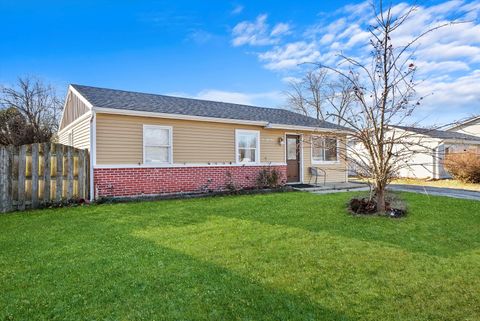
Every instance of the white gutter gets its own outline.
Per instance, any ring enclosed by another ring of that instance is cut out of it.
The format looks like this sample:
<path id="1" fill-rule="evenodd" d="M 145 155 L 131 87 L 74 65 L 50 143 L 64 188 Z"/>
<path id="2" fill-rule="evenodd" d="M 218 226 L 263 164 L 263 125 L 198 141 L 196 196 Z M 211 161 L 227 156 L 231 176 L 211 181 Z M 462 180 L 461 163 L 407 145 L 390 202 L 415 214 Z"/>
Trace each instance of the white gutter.
<path id="1" fill-rule="evenodd" d="M 443 139 L 444 144 L 445 143 L 456 144 L 473 144 L 475 145 L 480 144 L 480 140 L 475 140 L 463 139 Z M 478 138 L 480 139 L 480 137 Z"/>
<path id="2" fill-rule="evenodd" d="M 269 129 L 282 129 L 291 130 L 302 131 L 323 132 L 332 132 L 339 133 L 350 134 L 351 132 L 345 130 L 341 130 L 332 128 L 333 129 L 317 127 L 299 126 L 295 125 L 279 124 L 274 124 L 270 123 L 264 128 Z"/>

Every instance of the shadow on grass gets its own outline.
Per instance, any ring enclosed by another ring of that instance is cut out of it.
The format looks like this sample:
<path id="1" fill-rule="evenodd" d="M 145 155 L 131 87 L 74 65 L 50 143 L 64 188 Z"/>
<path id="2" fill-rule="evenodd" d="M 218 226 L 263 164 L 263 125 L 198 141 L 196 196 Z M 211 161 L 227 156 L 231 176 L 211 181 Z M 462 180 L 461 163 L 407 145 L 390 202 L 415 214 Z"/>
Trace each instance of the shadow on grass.
<path id="1" fill-rule="evenodd" d="M 408 208 L 408 217 L 399 220 L 380 217 L 353 217 L 346 212 L 346 203 L 353 193 L 345 193 L 322 195 L 295 192 L 291 193 L 263 195 L 222 197 L 188 200 L 181 200 L 111 205 L 103 207 L 103 210 L 118 212 L 115 223 L 136 224 L 138 228 L 170 225 L 180 226 L 204 222 L 208 216 L 221 216 L 300 228 L 313 232 L 325 232 L 361 240 L 379 242 L 412 251 L 447 257 L 480 247 L 480 238 L 478 232 L 480 225 L 480 216 L 476 215 L 480 210 L 480 202 L 438 197 L 430 197 L 408 193 L 401 194 L 406 200 Z"/>
<path id="2" fill-rule="evenodd" d="M 293 192 L 289 193 L 220 197 L 180 200 L 101 205 L 88 208 L 77 208 L 37 211 L 8 215 L 3 219 L 1 223 L 15 222 L 15 227 L 22 223 L 28 224 L 37 219 L 41 221 L 43 216 L 47 220 L 45 224 L 62 226 L 62 221 L 65 216 L 71 217 L 76 215 L 88 218 L 89 222 L 101 222 L 114 227 L 119 224 L 139 228 L 170 226 L 180 226 L 203 223 L 210 216 L 221 216 L 299 228 L 313 232 L 324 232 L 360 240 L 378 242 L 410 251 L 445 257 L 454 256 L 480 247 L 480 215 L 480 202 L 442 197 L 431 197 L 409 193 L 400 194 L 406 199 L 408 210 L 408 217 L 399 220 L 380 217 L 353 217 L 346 212 L 346 203 L 355 193 L 343 193 L 323 195 L 316 195 L 308 193 Z"/>
<path id="3" fill-rule="evenodd" d="M 350 319 L 373 320 L 423 319 L 468 320 L 478 305 L 478 252 L 474 250 L 479 235 L 471 235 L 478 221 L 464 220 L 473 214 L 462 212 L 450 215 L 447 222 L 434 211 L 441 207 L 452 209 L 460 205 L 469 210 L 474 210 L 476 205 L 469 202 L 437 204 L 423 196 L 408 196 L 414 213 L 405 220 L 397 221 L 380 218 L 358 219 L 345 214 L 343 206 L 349 196 L 344 194 L 325 197 L 300 193 L 249 196 L 123 204 L 34 212 L 28 215 L 18 214 L 0 217 L 0 317 L 13 316 L 17 319 L 124 319 L 129 320 L 173 319 L 196 320 L 346 320 Z M 445 258 L 438 254 L 449 256 L 471 248 L 470 256 Z M 427 247 L 433 247 L 434 256 L 429 255 Z M 424 207 L 430 212 L 420 213 Z M 461 247 L 456 243 L 467 242 Z"/>
<path id="4" fill-rule="evenodd" d="M 154 242 L 130 235 L 130 228 L 118 226 L 113 228 L 99 221 L 95 226 L 89 226 L 82 218 L 73 217 L 61 228 L 55 224 L 45 228 L 45 239 L 32 242 L 27 250 L 17 251 L 32 240 L 28 234 L 8 235 L 12 242 L 7 253 L 0 254 L 0 320 L 50 320 L 84 320 L 88 319 L 119 320 L 318 320 L 351 320 L 345 315 L 325 308 L 304 296 L 294 294 L 256 282 L 253 278 L 243 277 L 217 264 L 209 263 L 173 249 L 160 246 Z"/>
<path id="5" fill-rule="evenodd" d="M 160 246 L 181 252 L 202 261 L 219 266 L 268 287 L 300 295 L 331 310 L 346 309 L 361 320 L 373 320 L 381 316 L 385 320 L 424 318 L 438 319 L 449 314 L 446 304 L 456 308 L 474 302 L 474 292 L 478 285 L 469 283 L 476 279 L 475 256 L 447 259 L 440 259 L 419 253 L 413 253 L 377 242 L 371 243 L 324 232 L 309 232 L 304 229 L 218 216 L 199 224 L 180 226 L 168 226 L 136 230 L 133 235 L 152 241 Z M 462 280 L 451 274 L 460 271 L 463 275 Z M 469 293 L 459 300 L 459 293 Z M 433 294 L 436 298 L 435 302 L 430 299 Z M 463 314 L 468 316 L 471 311 Z"/>

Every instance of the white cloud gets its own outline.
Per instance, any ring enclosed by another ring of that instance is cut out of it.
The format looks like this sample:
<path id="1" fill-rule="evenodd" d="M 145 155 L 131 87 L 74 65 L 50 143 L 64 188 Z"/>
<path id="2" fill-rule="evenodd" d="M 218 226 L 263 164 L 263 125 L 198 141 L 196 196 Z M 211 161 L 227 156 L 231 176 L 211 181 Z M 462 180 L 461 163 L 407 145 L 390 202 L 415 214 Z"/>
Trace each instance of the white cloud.
<path id="1" fill-rule="evenodd" d="M 236 15 L 242 13 L 244 9 L 244 6 L 242 5 L 236 5 L 231 12 L 232 15 Z"/>
<path id="2" fill-rule="evenodd" d="M 284 23 L 279 23 L 268 33 L 267 15 L 259 15 L 255 22 L 241 22 L 234 29 L 233 45 L 258 45 L 273 46 L 258 54 L 259 59 L 263 62 L 266 68 L 276 70 L 287 69 L 314 58 L 332 57 L 340 52 L 348 54 L 357 51 L 367 52 L 371 36 L 367 29 L 368 25 L 374 21 L 370 2 L 366 1 L 358 4 L 348 5 L 339 10 L 336 18 L 327 22 L 322 21 L 306 27 L 304 32 L 297 35 L 297 39 L 290 42 L 283 42 L 273 36 L 283 34 L 292 33 L 290 26 Z M 430 71 L 442 61 L 450 61 L 442 66 L 448 66 L 449 71 L 457 70 L 451 61 L 461 61 L 480 62 L 480 24 L 471 21 L 443 28 L 424 36 L 419 43 L 417 54 L 424 62 L 423 66 Z M 430 27 L 444 23 L 456 17 L 480 12 L 480 1 L 468 2 L 460 0 L 452 0 L 432 6 L 418 6 L 410 20 L 395 31 L 394 38 L 397 46 L 405 44 L 412 40 L 420 32 L 426 30 Z M 402 2 L 391 8 L 394 15 L 402 14 L 410 5 Z M 460 69 L 467 70 L 464 63 Z"/>
<path id="3" fill-rule="evenodd" d="M 194 30 L 187 35 L 186 39 L 194 42 L 198 44 L 204 44 L 210 41 L 214 38 L 214 35 L 204 30 L 196 29 L 198 30 Z"/>
<path id="4" fill-rule="evenodd" d="M 301 81 L 301 78 L 300 77 L 288 76 L 286 77 L 284 77 L 281 79 L 283 83 L 289 84 Z"/>
<path id="5" fill-rule="evenodd" d="M 252 46 L 262 46 L 276 44 L 280 42 L 282 36 L 288 34 L 290 31 L 290 26 L 286 23 L 277 23 L 272 30 L 267 22 L 268 14 L 260 14 L 254 22 L 247 21 L 243 21 L 239 23 L 233 28 L 232 33 L 233 38 L 232 43 L 235 46 L 249 45 Z"/>
<path id="6" fill-rule="evenodd" d="M 480 70 L 475 70 L 465 75 L 452 80 L 430 79 L 420 84 L 417 89 L 420 96 L 426 96 L 418 110 L 419 114 L 417 117 L 424 117 L 426 123 L 447 123 L 460 118 L 473 114 L 478 114 L 480 110 L 479 104 L 480 100 Z"/>
<path id="7" fill-rule="evenodd" d="M 284 104 L 284 95 L 279 91 L 256 92 L 256 93 L 233 91 L 229 91 L 214 89 L 206 89 L 194 94 L 190 94 L 182 92 L 172 92 L 167 95 L 191 98 L 224 102 L 248 105 L 271 107 L 278 107 Z"/>
<path id="8" fill-rule="evenodd" d="M 417 67 L 418 73 L 419 75 L 428 77 L 428 76 L 444 75 L 452 72 L 461 71 L 470 71 L 470 66 L 466 62 L 455 60 L 457 61 L 416 61 L 415 64 Z"/>
<path id="9" fill-rule="evenodd" d="M 317 61 L 320 56 L 320 52 L 318 50 L 316 45 L 314 44 L 301 41 L 302 42 L 289 43 L 283 46 L 278 46 L 269 51 L 263 53 L 259 55 L 260 60 L 267 62 L 265 66 L 268 69 L 274 70 L 289 69 L 297 67 L 299 64 Z"/>
<path id="10" fill-rule="evenodd" d="M 430 28 L 458 19 L 466 22 L 448 26 L 427 34 L 415 46 L 414 62 L 417 67 L 418 80 L 424 80 L 421 87 L 436 91 L 429 99 L 428 108 L 451 111 L 455 109 L 439 105 L 460 106 L 458 110 L 471 109 L 478 113 L 480 109 L 480 78 L 479 74 L 480 64 L 480 0 L 452 0 L 429 5 L 418 5 L 408 21 L 395 31 L 392 37 L 397 48 L 408 43 L 422 32 Z M 267 15 L 260 15 L 255 22 L 244 22 L 237 25 L 242 31 L 243 38 L 234 32 L 234 45 L 247 45 L 254 46 L 262 44 L 266 47 L 256 53 L 260 62 L 267 69 L 282 73 L 284 79 L 297 74 L 302 68 L 302 62 L 316 62 L 333 66 L 339 62 L 339 52 L 362 61 L 368 61 L 371 49 L 369 43 L 371 36 L 367 28 L 374 22 L 373 11 L 369 0 L 363 2 L 345 6 L 334 12 L 319 16 L 318 21 L 310 25 L 301 26 L 297 23 L 294 31 L 288 25 L 276 24 L 272 30 L 266 22 Z M 391 9 L 394 15 L 402 14 L 411 5 L 406 2 L 399 2 Z M 272 37 L 278 33 L 289 34 L 288 38 Z"/>
<path id="11" fill-rule="evenodd" d="M 437 44 L 432 44 L 417 51 L 417 56 L 425 57 L 426 58 L 433 57 L 437 60 L 443 60 L 455 58 L 467 58 L 469 61 L 478 62 L 480 58 L 480 47 L 471 45 L 465 45 L 453 43 L 448 44 L 436 43 Z"/>
<path id="12" fill-rule="evenodd" d="M 252 93 L 229 91 L 215 90 L 204 90 L 195 95 L 196 98 L 210 100 L 234 103 L 241 104 L 261 106 L 270 107 L 277 107 L 284 103 L 284 97 L 281 92 L 277 91 L 262 92 Z"/>
<path id="13" fill-rule="evenodd" d="M 278 36 L 284 34 L 289 34 L 290 32 L 290 28 L 289 24 L 285 23 L 277 23 L 273 28 L 270 34 L 272 36 Z"/>
<path id="14" fill-rule="evenodd" d="M 325 44 L 331 43 L 334 40 L 335 36 L 336 35 L 328 33 L 324 35 L 323 35 L 320 40 L 320 44 L 324 45 Z"/>

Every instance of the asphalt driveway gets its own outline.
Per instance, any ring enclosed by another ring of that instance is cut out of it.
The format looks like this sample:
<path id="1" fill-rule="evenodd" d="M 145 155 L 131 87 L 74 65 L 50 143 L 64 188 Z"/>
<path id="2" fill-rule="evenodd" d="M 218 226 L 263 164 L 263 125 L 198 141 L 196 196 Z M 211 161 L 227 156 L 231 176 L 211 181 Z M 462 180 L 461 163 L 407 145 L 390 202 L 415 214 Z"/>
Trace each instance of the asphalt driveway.
<path id="1" fill-rule="evenodd" d="M 449 197 L 467 199 L 476 200 L 480 201 L 480 192 L 468 190 L 450 188 L 436 187 L 424 186 L 412 185 L 396 184 L 392 184 L 387 188 L 394 191 L 402 191 L 419 193 L 427 195 L 432 195 L 445 196 Z"/>

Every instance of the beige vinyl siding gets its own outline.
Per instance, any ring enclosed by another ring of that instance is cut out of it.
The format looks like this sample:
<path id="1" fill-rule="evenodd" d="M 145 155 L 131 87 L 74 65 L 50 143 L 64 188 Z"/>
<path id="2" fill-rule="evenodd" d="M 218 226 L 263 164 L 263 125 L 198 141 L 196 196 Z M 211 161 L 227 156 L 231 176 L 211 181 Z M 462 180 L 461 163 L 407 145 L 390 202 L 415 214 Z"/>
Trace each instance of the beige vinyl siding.
<path id="1" fill-rule="evenodd" d="M 77 96 L 73 92 L 69 92 L 67 99 L 63 116 L 60 126 L 60 130 L 64 129 L 68 125 L 73 122 L 81 116 L 89 111 L 89 109 L 83 101 Z"/>
<path id="2" fill-rule="evenodd" d="M 65 130 L 59 132 L 58 139 L 59 137 L 59 143 L 66 145 L 69 145 L 69 133 L 73 133 L 73 142 L 72 146 L 76 148 L 85 149 L 90 149 L 90 117 L 85 117 L 85 118 L 71 126 Z"/>
<path id="3" fill-rule="evenodd" d="M 284 132 L 280 130 L 270 130 L 257 126 L 249 126 L 211 122 L 191 121 L 108 114 L 97 114 L 96 126 L 97 130 L 96 142 L 97 148 L 96 158 L 99 165 L 128 164 L 143 164 L 143 125 L 154 125 L 173 126 L 173 163 L 178 164 L 201 164 L 214 163 L 227 164 L 235 162 L 235 129 L 260 130 L 260 162 L 266 162 L 285 163 L 284 146 L 279 144 L 278 139 L 283 136 Z"/>
<path id="4" fill-rule="evenodd" d="M 171 126 L 173 130 L 173 163 L 178 164 L 213 164 L 217 165 L 235 163 L 235 129 L 256 130 L 260 131 L 260 163 L 285 163 L 285 144 L 279 144 L 279 138 L 285 139 L 286 132 L 290 134 L 296 133 L 288 130 L 268 129 L 258 126 L 184 120 L 180 120 L 96 113 L 96 161 L 98 165 L 136 165 L 143 163 L 143 125 L 154 125 Z M 331 164 L 319 164 L 313 165 L 327 170 L 327 182 L 344 182 L 346 178 L 346 163 L 341 154 L 339 163 Z M 310 177 L 309 170 L 311 159 L 310 132 L 296 132 L 303 135 L 303 164 L 304 182 L 308 182 Z M 345 150 L 345 135 L 340 135 L 340 150 Z"/>
<path id="5" fill-rule="evenodd" d="M 346 182 L 346 176 L 347 164 L 345 159 L 345 155 L 346 145 L 345 146 L 346 139 L 345 135 L 339 136 L 338 144 L 339 148 L 338 158 L 340 162 L 331 164 L 327 163 L 321 164 L 312 164 L 311 151 L 311 134 L 305 134 L 303 139 L 304 141 L 303 149 L 304 161 L 304 182 L 307 183 L 309 182 L 311 177 L 310 172 L 310 167 L 314 166 L 322 169 L 326 171 L 326 183 L 337 182 Z M 319 178 L 318 181 L 319 183 L 323 183 L 323 178 Z M 314 134 L 317 136 L 323 136 L 320 134 Z M 312 178 L 311 182 L 313 183 L 315 178 Z"/>

